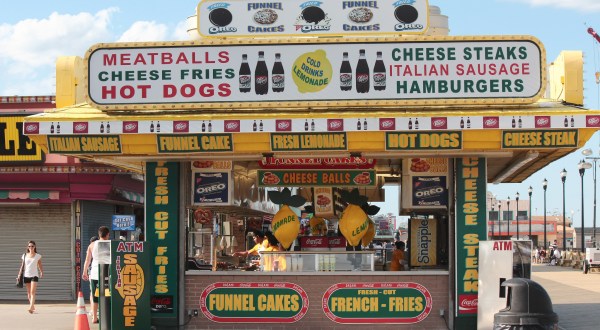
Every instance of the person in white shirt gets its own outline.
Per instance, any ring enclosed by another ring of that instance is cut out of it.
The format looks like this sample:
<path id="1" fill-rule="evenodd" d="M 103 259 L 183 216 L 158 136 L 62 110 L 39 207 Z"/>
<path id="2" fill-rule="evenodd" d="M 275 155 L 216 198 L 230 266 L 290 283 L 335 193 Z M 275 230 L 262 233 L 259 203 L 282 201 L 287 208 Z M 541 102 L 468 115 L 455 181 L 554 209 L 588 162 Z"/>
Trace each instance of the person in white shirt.
<path id="1" fill-rule="evenodd" d="M 43 277 L 43 273 L 42 260 L 41 262 L 42 255 L 37 253 L 36 243 L 33 241 L 29 241 L 27 247 L 26 253 L 22 257 L 24 265 L 24 269 L 23 274 L 24 282 L 26 286 L 29 303 L 29 307 L 28 311 L 30 314 L 34 313 L 35 309 L 36 292 L 39 279 Z"/>
<path id="2" fill-rule="evenodd" d="M 86 281 L 90 280 L 90 302 L 92 309 L 92 323 L 99 323 L 98 316 L 98 297 L 94 294 L 98 288 L 99 273 L 98 266 L 98 241 L 93 241 L 90 245 L 87 250 L 82 278 Z M 104 241 L 109 240 L 110 236 L 110 232 L 109 228 L 105 226 L 101 226 L 98 230 L 99 240 Z M 91 270 L 88 269 L 91 263 Z"/>

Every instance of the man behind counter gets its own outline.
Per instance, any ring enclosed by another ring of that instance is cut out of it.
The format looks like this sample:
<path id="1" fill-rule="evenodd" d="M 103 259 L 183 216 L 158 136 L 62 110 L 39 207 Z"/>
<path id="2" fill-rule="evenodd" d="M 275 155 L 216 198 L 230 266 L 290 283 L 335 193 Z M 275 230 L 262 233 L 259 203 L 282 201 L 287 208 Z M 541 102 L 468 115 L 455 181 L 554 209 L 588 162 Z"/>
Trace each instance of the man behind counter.
<path id="1" fill-rule="evenodd" d="M 258 230 L 254 230 L 253 229 L 252 234 L 255 244 L 252 248 L 246 251 L 240 251 L 233 253 L 233 256 L 241 256 L 246 257 L 249 255 L 258 255 L 258 252 L 263 250 L 267 248 L 269 244 L 267 239 L 265 239 L 265 236 L 263 232 Z"/>

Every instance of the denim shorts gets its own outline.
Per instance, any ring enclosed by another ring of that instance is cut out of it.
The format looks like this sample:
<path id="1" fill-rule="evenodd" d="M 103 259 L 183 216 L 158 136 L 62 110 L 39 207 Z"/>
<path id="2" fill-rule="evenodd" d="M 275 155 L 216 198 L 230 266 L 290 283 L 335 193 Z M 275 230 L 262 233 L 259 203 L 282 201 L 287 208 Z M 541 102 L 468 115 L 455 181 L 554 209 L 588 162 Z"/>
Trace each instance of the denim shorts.
<path id="1" fill-rule="evenodd" d="M 32 277 L 24 277 L 24 283 L 38 282 L 39 280 L 40 279 L 36 276 Z"/>

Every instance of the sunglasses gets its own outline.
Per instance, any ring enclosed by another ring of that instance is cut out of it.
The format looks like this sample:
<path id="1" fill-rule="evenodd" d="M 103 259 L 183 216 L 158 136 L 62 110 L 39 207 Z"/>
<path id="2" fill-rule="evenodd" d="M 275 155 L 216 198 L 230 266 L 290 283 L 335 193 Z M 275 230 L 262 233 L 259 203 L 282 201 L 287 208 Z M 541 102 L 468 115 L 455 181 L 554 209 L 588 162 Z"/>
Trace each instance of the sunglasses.
<path id="1" fill-rule="evenodd" d="M 28 247 L 36 247 L 33 245 L 28 245 Z"/>

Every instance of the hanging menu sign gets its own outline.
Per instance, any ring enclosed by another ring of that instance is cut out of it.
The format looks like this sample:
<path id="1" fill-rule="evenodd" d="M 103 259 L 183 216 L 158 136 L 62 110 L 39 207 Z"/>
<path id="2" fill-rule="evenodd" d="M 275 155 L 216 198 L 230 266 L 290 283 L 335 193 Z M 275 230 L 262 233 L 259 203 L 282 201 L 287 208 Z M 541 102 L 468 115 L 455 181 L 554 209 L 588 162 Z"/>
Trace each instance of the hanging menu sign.
<path id="1" fill-rule="evenodd" d="M 429 26 L 429 8 L 427 0 L 388 0 L 366 1 L 319 1 L 293 0 L 265 2 L 202 0 L 197 7 L 198 32 L 203 37 L 234 38 L 244 37 L 297 36 L 375 35 L 424 34 Z"/>
<path id="2" fill-rule="evenodd" d="M 252 40 L 253 44 L 241 44 L 232 40 L 219 40 L 205 46 L 187 42 L 98 44 L 89 50 L 86 55 L 88 96 L 89 102 L 103 110 L 126 110 L 163 108 L 192 109 L 272 108 L 325 107 L 343 109 L 350 107 L 366 108 L 370 105 L 385 106 L 403 106 L 433 104 L 497 104 L 499 98 L 503 104 L 523 104 L 535 102 L 543 93 L 545 51 L 537 39 L 527 36 L 437 37 L 425 41 L 398 39 L 374 42 L 331 42 L 316 40 L 290 40 L 286 43 L 266 44 L 266 40 Z"/>
<path id="3" fill-rule="evenodd" d="M 307 171 L 284 171 L 274 170 L 268 171 L 262 170 L 258 170 L 258 183 L 259 187 L 280 187 L 319 186 L 325 186 L 340 187 L 349 186 L 354 187 L 361 186 L 366 187 L 375 185 L 375 170 L 365 170 L 359 171 L 355 170 Z"/>

